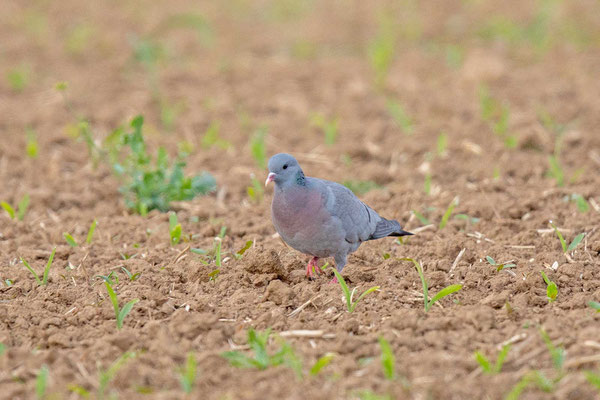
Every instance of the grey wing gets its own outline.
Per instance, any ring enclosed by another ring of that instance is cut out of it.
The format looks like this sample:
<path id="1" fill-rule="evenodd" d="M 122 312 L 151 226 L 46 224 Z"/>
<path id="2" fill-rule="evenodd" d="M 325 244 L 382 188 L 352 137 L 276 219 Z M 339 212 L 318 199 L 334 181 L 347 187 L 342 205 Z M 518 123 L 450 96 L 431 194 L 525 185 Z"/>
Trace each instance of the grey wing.
<path id="1" fill-rule="evenodd" d="M 326 195 L 326 207 L 332 216 L 340 219 L 342 226 L 345 231 L 345 240 L 350 243 L 356 243 L 369 240 L 376 229 L 376 227 L 381 218 L 376 212 L 357 198 L 351 190 L 344 186 L 337 183 L 319 179 L 318 181 L 322 182 Z"/>

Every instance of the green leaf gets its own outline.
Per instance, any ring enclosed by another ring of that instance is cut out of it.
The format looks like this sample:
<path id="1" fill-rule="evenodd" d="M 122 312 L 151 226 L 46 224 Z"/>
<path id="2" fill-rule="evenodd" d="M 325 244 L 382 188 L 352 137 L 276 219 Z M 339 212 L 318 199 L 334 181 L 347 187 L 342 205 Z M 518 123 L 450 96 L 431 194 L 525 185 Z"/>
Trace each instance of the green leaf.
<path id="1" fill-rule="evenodd" d="M 589 383 L 596 387 L 599 391 L 600 389 L 600 374 L 597 374 L 590 371 L 584 371 L 585 376 Z"/>
<path id="2" fill-rule="evenodd" d="M 42 282 L 37 274 L 26 260 L 21 257 L 20 258 L 21 262 L 23 263 L 26 268 L 30 271 L 35 278 L 38 284 L 38 285 L 42 285 Z"/>
<path id="3" fill-rule="evenodd" d="M 486 259 L 490 265 L 495 266 L 497 265 L 494 259 L 490 256 L 486 256 Z"/>
<path id="4" fill-rule="evenodd" d="M 429 220 L 420 213 L 416 211 L 413 210 L 412 212 L 419 221 L 424 225 L 430 225 L 431 223 Z"/>
<path id="5" fill-rule="evenodd" d="M 492 371 L 491 363 L 489 361 L 481 352 L 477 351 L 473 354 L 476 360 L 479 364 L 482 369 L 485 373 L 491 373 Z"/>
<path id="6" fill-rule="evenodd" d="M 138 299 L 133 299 L 126 303 L 123 307 L 118 314 L 117 320 L 118 324 L 118 328 L 121 329 L 122 327 L 124 318 L 127 316 L 132 309 L 135 304 L 140 300 Z"/>
<path id="7" fill-rule="evenodd" d="M 568 247 L 567 252 L 570 252 L 574 250 L 579 244 L 585 236 L 585 233 L 580 233 L 580 234 L 576 236 Z"/>
<path id="8" fill-rule="evenodd" d="M 48 367 L 44 364 L 39 371 L 36 380 L 36 394 L 38 399 L 44 399 L 46 395 L 48 375 L 49 373 Z"/>
<path id="9" fill-rule="evenodd" d="M 113 306 L 114 311 L 118 322 L 119 310 L 119 306 L 117 297 L 110 283 L 109 284 L 109 279 L 105 279 L 105 287 L 106 285 L 108 295 Z"/>
<path id="10" fill-rule="evenodd" d="M 430 306 L 432 305 L 439 300 L 445 297 L 462 289 L 462 285 L 460 284 L 455 284 L 453 285 L 447 286 L 447 287 L 441 290 L 432 298 L 430 302 Z"/>
<path id="11" fill-rule="evenodd" d="M 422 267 L 421 266 L 417 261 L 411 258 L 402 258 L 399 260 L 404 261 L 409 261 L 413 263 L 421 280 L 424 298 L 424 308 L 427 313 L 430 307 L 430 306 L 428 294 L 428 285 L 425 279 Z"/>
<path id="12" fill-rule="evenodd" d="M 98 220 L 94 219 L 91 224 L 86 238 L 86 242 L 87 244 L 91 244 L 93 237 L 97 225 L 97 221 Z"/>
<path id="13" fill-rule="evenodd" d="M 239 256 L 242 256 L 247 250 L 251 248 L 254 243 L 252 240 L 248 240 L 242 249 L 238 250 L 236 254 Z"/>
<path id="14" fill-rule="evenodd" d="M 329 365 L 335 356 L 335 354 L 333 353 L 326 353 L 326 354 L 319 358 L 311 368 L 309 372 L 310 376 L 315 376 L 319 374 L 322 369 Z"/>
<path id="15" fill-rule="evenodd" d="M 181 224 L 177 224 L 170 233 L 171 240 L 171 244 L 177 244 L 180 242 L 182 234 L 182 229 Z"/>
<path id="16" fill-rule="evenodd" d="M 502 348 L 499 354 L 494 367 L 494 372 L 496 373 L 500 373 L 503 365 L 510 349 L 510 344 L 505 344 Z"/>
<path id="17" fill-rule="evenodd" d="M 192 392 L 197 372 L 197 363 L 195 357 L 193 353 L 189 353 L 186 362 L 184 366 L 180 368 L 180 382 L 183 389 L 186 394 L 190 394 Z"/>
<path id="18" fill-rule="evenodd" d="M 340 273 L 334 267 L 330 267 L 337 279 L 346 300 L 347 309 L 350 313 L 353 308 L 352 309 L 351 295 L 350 291 L 344 279 Z"/>
<path id="19" fill-rule="evenodd" d="M 64 231 L 63 236 L 68 244 L 72 247 L 77 247 L 78 245 L 72 235 L 67 232 L 65 232 Z"/>
<path id="20" fill-rule="evenodd" d="M 447 224 L 450 217 L 454 209 L 458 203 L 459 202 L 458 197 L 455 197 L 451 202 L 448 207 L 441 220 L 439 224 L 439 228 L 440 230 L 444 228 Z"/>
<path id="21" fill-rule="evenodd" d="M 51 266 L 56 252 L 56 248 L 57 247 L 53 248 L 52 252 L 49 258 L 43 273 L 42 283 L 43 285 L 47 285 L 49 272 Z"/>
<path id="22" fill-rule="evenodd" d="M 367 295 L 380 289 L 380 286 L 375 286 L 370 288 L 365 291 L 352 303 L 350 312 L 353 312 L 359 302 Z"/>
<path id="23" fill-rule="evenodd" d="M 590 301 L 589 303 L 588 301 L 588 306 L 589 306 L 593 309 L 597 311 L 595 312 L 600 312 L 600 302 Z"/>
<path id="24" fill-rule="evenodd" d="M 0 201 L 0 206 L 6 211 L 11 219 L 14 219 L 15 217 L 15 211 L 11 205 L 4 201 L 2 201 L 1 203 Z"/>
<path id="25" fill-rule="evenodd" d="M 21 221 L 24 219 L 27 210 L 30 202 L 30 196 L 26 193 L 21 200 L 18 205 L 17 219 Z"/>
<path id="26" fill-rule="evenodd" d="M 567 245 L 565 240 L 562 234 L 559 230 L 557 226 L 551 221 L 549 223 L 554 230 L 556 234 L 559 239 L 562 248 L 564 253 L 568 252 L 567 251 Z"/>
<path id="27" fill-rule="evenodd" d="M 543 272 L 545 271 L 540 271 L 542 276 L 544 280 L 547 285 L 547 296 L 550 302 L 554 301 L 556 298 L 558 294 L 558 288 L 555 282 L 549 280 L 548 276 Z"/>
<path id="28" fill-rule="evenodd" d="M 395 365 L 396 360 L 392 349 L 388 341 L 383 337 L 379 337 L 379 342 L 381 350 L 381 362 L 384 375 L 388 380 L 393 380 L 396 378 Z"/>

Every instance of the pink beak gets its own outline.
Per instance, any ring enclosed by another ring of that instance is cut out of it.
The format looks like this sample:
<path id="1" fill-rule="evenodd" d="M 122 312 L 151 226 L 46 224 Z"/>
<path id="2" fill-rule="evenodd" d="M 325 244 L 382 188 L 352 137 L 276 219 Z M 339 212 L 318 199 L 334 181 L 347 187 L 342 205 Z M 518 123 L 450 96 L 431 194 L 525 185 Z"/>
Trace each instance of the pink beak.
<path id="1" fill-rule="evenodd" d="M 266 186 L 271 182 L 275 180 L 276 174 L 271 172 L 272 173 L 269 173 L 267 178 L 265 182 L 265 186 Z"/>

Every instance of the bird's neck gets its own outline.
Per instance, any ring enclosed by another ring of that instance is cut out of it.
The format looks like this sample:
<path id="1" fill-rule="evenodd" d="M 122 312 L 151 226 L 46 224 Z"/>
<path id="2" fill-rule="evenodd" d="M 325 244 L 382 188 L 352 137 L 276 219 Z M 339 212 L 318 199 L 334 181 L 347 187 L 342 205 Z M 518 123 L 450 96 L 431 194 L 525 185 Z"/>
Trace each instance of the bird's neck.
<path id="1" fill-rule="evenodd" d="M 302 170 L 299 170 L 296 175 L 295 180 L 295 182 L 297 185 L 304 186 L 306 185 L 306 179 L 304 174 Z"/>
<path id="2" fill-rule="evenodd" d="M 287 179 L 288 180 L 276 184 L 276 188 L 282 191 L 285 189 L 289 189 L 293 187 L 302 186 L 306 186 L 307 182 L 304 174 L 302 170 L 298 171 L 294 177 L 291 177 Z"/>

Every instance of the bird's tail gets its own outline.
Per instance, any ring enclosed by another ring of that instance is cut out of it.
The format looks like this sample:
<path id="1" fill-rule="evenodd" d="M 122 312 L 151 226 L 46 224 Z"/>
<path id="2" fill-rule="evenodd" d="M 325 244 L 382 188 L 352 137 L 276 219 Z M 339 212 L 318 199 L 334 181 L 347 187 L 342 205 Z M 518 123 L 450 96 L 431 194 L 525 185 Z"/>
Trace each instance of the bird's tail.
<path id="1" fill-rule="evenodd" d="M 369 240 L 379 239 L 384 237 L 391 236 L 396 237 L 403 236 L 412 235 L 414 234 L 403 230 L 399 222 L 394 220 L 388 220 L 384 218 L 381 218 L 381 221 L 378 222 L 373 233 L 369 238 Z"/>

